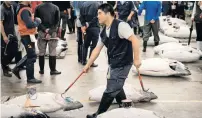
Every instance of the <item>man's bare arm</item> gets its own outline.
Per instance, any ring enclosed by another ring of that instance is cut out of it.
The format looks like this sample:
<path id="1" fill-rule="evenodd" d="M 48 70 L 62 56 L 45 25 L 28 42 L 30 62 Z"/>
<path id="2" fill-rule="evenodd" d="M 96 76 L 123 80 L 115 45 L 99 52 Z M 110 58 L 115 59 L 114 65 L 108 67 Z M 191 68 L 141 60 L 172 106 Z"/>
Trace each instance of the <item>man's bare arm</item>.
<path id="1" fill-rule="evenodd" d="M 1 26 L 1 33 L 3 37 L 3 40 L 6 42 L 4 43 L 8 43 L 8 37 L 6 35 L 4 28 L 3 21 L 0 22 Z"/>
<path id="2" fill-rule="evenodd" d="M 1 33 L 3 37 L 7 37 L 4 29 L 3 21 L 1 21 Z"/>
<path id="3" fill-rule="evenodd" d="M 128 17 L 132 18 L 132 16 L 133 16 L 135 12 L 133 11 L 131 11 Z"/>
<path id="4" fill-rule="evenodd" d="M 71 14 L 71 8 L 66 9 L 68 10 L 68 14 L 71 18 L 72 17 Z"/>
<path id="5" fill-rule="evenodd" d="M 132 42 L 133 51 L 134 55 L 134 62 L 135 66 L 140 66 L 140 62 L 139 51 L 140 46 L 139 45 L 139 41 L 135 35 L 134 34 L 130 36 L 128 40 Z"/>

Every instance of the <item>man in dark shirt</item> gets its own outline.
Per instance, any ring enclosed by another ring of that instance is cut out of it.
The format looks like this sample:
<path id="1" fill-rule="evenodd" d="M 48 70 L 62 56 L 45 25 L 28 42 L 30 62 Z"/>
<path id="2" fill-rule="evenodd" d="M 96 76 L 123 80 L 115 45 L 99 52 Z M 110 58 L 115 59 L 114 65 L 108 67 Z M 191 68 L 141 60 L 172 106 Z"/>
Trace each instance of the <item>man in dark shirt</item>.
<path id="1" fill-rule="evenodd" d="M 86 60 L 88 53 L 88 49 L 90 45 L 90 51 L 89 58 L 93 50 L 96 46 L 99 38 L 99 34 L 100 30 L 99 23 L 97 17 L 97 10 L 100 4 L 99 2 L 93 1 L 83 2 L 81 9 L 80 10 L 80 18 L 79 18 L 81 22 L 82 27 L 81 28 L 83 34 L 85 35 L 83 53 L 83 57 L 82 64 L 85 65 L 87 61 Z M 91 67 L 96 67 L 99 65 L 93 64 L 92 63 Z"/>
<path id="2" fill-rule="evenodd" d="M 130 28 L 134 28 L 135 25 L 133 21 L 135 20 L 134 17 L 135 11 L 136 13 L 134 5 L 132 1 L 118 1 L 117 4 L 118 17 L 119 19 L 124 21 L 128 23 L 130 23 L 128 24 L 132 27 Z"/>
<path id="3" fill-rule="evenodd" d="M 57 39 L 57 27 L 59 22 L 60 16 L 60 12 L 58 7 L 50 2 L 45 2 L 36 7 L 35 12 L 35 17 L 37 17 L 41 19 L 42 21 L 38 28 L 38 40 L 39 58 L 39 63 L 40 69 L 39 73 L 42 74 L 44 74 L 44 72 L 45 56 L 47 44 L 48 42 L 49 48 L 49 66 L 51 71 L 50 74 L 53 75 L 57 74 L 61 74 L 61 72 L 58 72 L 56 69 L 56 49 L 58 40 Z"/>
<path id="4" fill-rule="evenodd" d="M 10 77 L 13 75 L 10 72 L 11 70 L 8 65 L 9 64 L 10 64 L 12 60 L 18 53 L 18 43 L 15 31 L 14 23 L 15 25 L 14 16 L 14 10 L 11 1 L 5 1 L 1 6 L 1 63 L 4 76 Z M 9 35 L 12 35 L 12 37 L 9 37 Z"/>
<path id="5" fill-rule="evenodd" d="M 58 6 L 60 10 L 60 14 L 62 22 L 62 28 L 61 37 L 64 41 L 65 40 L 67 39 L 63 36 L 65 36 L 66 28 L 67 24 L 71 22 L 70 21 L 69 19 L 71 19 L 71 8 L 70 1 L 53 1 L 52 3 Z"/>

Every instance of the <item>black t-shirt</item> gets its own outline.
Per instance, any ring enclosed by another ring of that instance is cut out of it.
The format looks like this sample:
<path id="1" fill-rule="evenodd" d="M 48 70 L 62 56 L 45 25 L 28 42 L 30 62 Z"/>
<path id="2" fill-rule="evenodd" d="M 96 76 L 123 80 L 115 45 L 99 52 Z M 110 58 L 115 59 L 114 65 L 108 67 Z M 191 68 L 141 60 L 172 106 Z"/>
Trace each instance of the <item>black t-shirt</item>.
<path id="1" fill-rule="evenodd" d="M 11 7 L 7 7 L 5 3 L 4 3 L 2 4 L 1 5 L 1 21 L 3 21 L 4 29 L 7 36 L 9 35 L 7 34 L 11 34 L 15 35 L 15 31 L 14 24 L 15 23 L 14 18 L 14 12 L 12 4 Z"/>

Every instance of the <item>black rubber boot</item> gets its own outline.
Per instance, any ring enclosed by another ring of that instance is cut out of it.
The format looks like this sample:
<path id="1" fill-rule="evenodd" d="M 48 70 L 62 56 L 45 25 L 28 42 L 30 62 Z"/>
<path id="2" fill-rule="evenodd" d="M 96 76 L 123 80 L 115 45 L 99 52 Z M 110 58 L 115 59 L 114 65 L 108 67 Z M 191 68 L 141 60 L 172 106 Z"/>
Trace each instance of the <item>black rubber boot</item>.
<path id="1" fill-rule="evenodd" d="M 114 97 L 111 97 L 110 94 L 108 94 L 104 93 L 101 100 L 99 107 L 97 112 L 91 115 L 87 115 L 87 117 L 85 118 L 97 118 L 98 115 L 103 113 L 106 112 L 112 103 L 114 99 Z"/>
<path id="2" fill-rule="evenodd" d="M 115 98 L 119 106 L 119 108 L 122 108 L 122 100 L 125 100 L 126 98 L 126 96 L 124 90 L 123 89 L 117 94 L 116 98 Z"/>
<path id="3" fill-rule="evenodd" d="M 91 48 L 90 51 L 89 57 L 90 59 L 91 54 L 94 49 L 95 48 Z M 98 64 L 93 63 L 91 66 L 92 67 L 98 67 Z"/>
<path id="4" fill-rule="evenodd" d="M 78 58 L 78 62 L 82 63 L 82 45 L 78 45 L 78 51 L 77 49 Z"/>
<path id="5" fill-rule="evenodd" d="M 83 45 L 82 58 L 82 65 L 86 65 L 87 61 L 88 49 L 89 48 L 85 48 Z"/>
<path id="6" fill-rule="evenodd" d="M 49 65 L 51 72 L 50 70 L 50 75 L 57 75 L 62 73 L 58 71 L 56 69 L 56 56 L 49 56 Z"/>
<path id="7" fill-rule="evenodd" d="M 64 38 L 66 30 L 67 29 L 62 29 L 61 35 L 61 39 L 65 41 L 67 39 L 65 38 Z"/>
<path id="8" fill-rule="evenodd" d="M 11 71 L 12 70 L 8 65 L 6 67 L 5 65 L 5 69 L 8 71 Z"/>
<path id="9" fill-rule="evenodd" d="M 44 70 L 45 60 L 45 56 L 39 56 L 39 65 L 40 69 L 39 73 L 42 74 L 44 74 Z"/>
<path id="10" fill-rule="evenodd" d="M 148 41 L 143 41 L 143 52 L 146 52 L 147 42 Z"/>
<path id="11" fill-rule="evenodd" d="M 9 71 L 9 66 L 5 66 L 4 68 L 2 65 L 3 75 L 7 77 L 12 77 L 12 75 Z"/>
<path id="12" fill-rule="evenodd" d="M 155 42 L 155 46 L 158 46 L 159 45 L 159 41 L 157 42 Z"/>
<path id="13" fill-rule="evenodd" d="M 12 74 L 8 71 L 4 71 L 3 74 L 5 77 L 12 77 Z"/>
<path id="14" fill-rule="evenodd" d="M 12 71 L 15 76 L 19 79 L 21 79 L 20 74 L 19 73 L 21 69 L 20 68 L 21 66 L 22 68 L 23 64 L 24 66 L 27 61 L 27 55 L 25 55 L 16 65 L 13 69 Z M 27 66 L 26 69 L 27 71 Z"/>

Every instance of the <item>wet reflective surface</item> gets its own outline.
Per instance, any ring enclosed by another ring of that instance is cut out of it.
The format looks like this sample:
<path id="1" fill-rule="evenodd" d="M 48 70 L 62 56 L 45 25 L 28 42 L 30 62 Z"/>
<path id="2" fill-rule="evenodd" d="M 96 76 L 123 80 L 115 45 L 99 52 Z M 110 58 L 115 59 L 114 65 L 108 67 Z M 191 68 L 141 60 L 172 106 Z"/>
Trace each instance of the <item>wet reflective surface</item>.
<path id="1" fill-rule="evenodd" d="M 184 77 L 156 77 L 142 76 L 145 88 L 150 88 L 150 91 L 155 93 L 158 97 L 158 99 L 153 101 L 150 103 L 138 103 L 134 104 L 134 107 L 149 110 L 155 111 L 159 113 L 167 118 L 201 118 L 202 116 L 202 60 L 194 63 L 184 63 L 191 71 L 192 75 Z M 43 81 L 42 84 L 35 85 L 38 92 L 47 92 L 62 93 L 74 80 L 77 76 L 81 73 L 83 66 L 77 62 L 77 46 L 76 37 L 76 34 L 67 35 L 68 49 L 66 57 L 63 59 L 57 59 L 57 69 L 63 73 L 60 75 L 54 76 L 50 76 L 50 71 L 49 66 L 48 59 L 46 59 L 45 66 L 45 71 L 44 75 L 39 75 L 39 71 L 38 58 L 35 64 L 35 77 Z M 66 96 L 70 96 L 75 99 L 80 101 L 84 106 L 84 108 L 77 110 L 65 112 L 64 111 L 60 111 L 53 113 L 47 114 L 52 117 L 67 118 L 85 118 L 88 113 L 92 113 L 96 111 L 99 104 L 95 103 L 88 102 L 88 91 L 100 85 L 106 85 L 107 60 L 106 49 L 103 49 L 99 57 L 95 62 L 99 67 L 90 69 L 89 73 L 82 75 L 81 77 L 75 84 L 66 94 Z M 25 94 L 27 91 L 26 87 L 27 85 L 25 71 L 21 71 L 22 80 L 18 80 L 13 74 L 13 78 L 9 78 L 1 76 L 1 96 L 16 96 Z M 137 75 L 132 74 L 132 68 L 131 71 L 126 82 L 135 85 L 139 89 L 141 89 Z M 158 55 L 154 55 L 153 48 L 149 46 L 146 53 L 141 53 L 141 58 L 143 59 L 151 57 L 158 57 Z M 110 109 L 119 107 L 117 105 L 113 105 Z M 191 45 L 195 46 L 197 44 L 193 43 Z M 11 65 L 12 68 L 15 65 Z M 141 50 L 142 52 L 142 45 Z"/>

